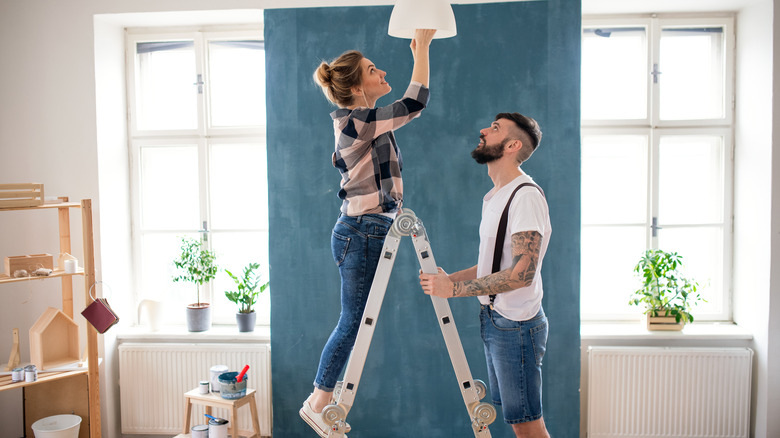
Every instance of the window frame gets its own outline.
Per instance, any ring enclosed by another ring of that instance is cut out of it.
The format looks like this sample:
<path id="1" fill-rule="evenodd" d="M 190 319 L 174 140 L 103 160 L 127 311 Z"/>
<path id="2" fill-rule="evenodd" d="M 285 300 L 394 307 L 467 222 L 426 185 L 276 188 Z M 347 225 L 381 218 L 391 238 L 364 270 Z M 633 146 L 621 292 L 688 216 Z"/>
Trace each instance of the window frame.
<path id="1" fill-rule="evenodd" d="M 661 127 L 718 126 L 733 125 L 735 104 L 734 81 L 736 36 L 734 30 L 734 16 L 715 15 L 706 17 L 693 17 L 687 18 L 679 15 L 637 16 L 628 15 L 619 17 L 615 16 L 583 16 L 581 29 L 597 26 L 626 27 L 645 27 L 647 34 L 647 66 L 651 69 L 654 64 L 660 63 L 660 44 L 650 44 L 654 40 L 659 39 L 662 27 L 703 26 L 723 26 L 726 37 L 724 44 L 726 50 L 724 54 L 725 69 L 724 100 L 724 117 L 715 119 L 687 120 L 660 120 L 659 116 L 660 106 L 660 92 L 654 91 L 651 80 L 646 83 L 647 106 L 646 119 L 599 120 L 595 119 L 581 119 L 582 127 L 603 126 L 642 126 L 649 125 Z"/>
<path id="2" fill-rule="evenodd" d="M 206 71 L 209 65 L 208 42 L 247 39 L 264 41 L 263 27 L 253 24 L 197 27 L 125 28 L 126 82 L 126 96 L 128 112 L 128 150 L 130 167 L 131 247 L 132 275 L 137 285 L 143 285 L 142 258 L 142 238 L 147 233 L 171 233 L 179 235 L 191 235 L 200 231 L 189 229 L 144 229 L 142 222 L 141 187 L 141 149 L 148 147 L 164 147 L 168 145 L 189 144 L 196 145 L 198 152 L 198 181 L 200 229 L 204 220 L 208 221 L 209 229 L 206 233 L 240 231 L 236 230 L 211 230 L 209 175 L 210 144 L 245 143 L 260 144 L 265 153 L 267 149 L 266 122 L 250 127 L 221 127 L 213 126 L 206 108 L 211 104 L 211 87 L 207 85 L 211 75 Z M 206 83 L 202 93 L 197 93 L 197 114 L 198 126 L 193 129 L 153 130 L 138 129 L 138 111 L 136 99 L 136 43 L 177 40 L 193 40 L 195 53 L 195 74 L 200 75 Z M 201 296 L 214 305 L 216 295 L 223 292 L 213 290 L 213 281 L 201 288 Z M 234 316 L 220 316 L 212 308 L 213 324 L 236 325 Z M 257 311 L 257 322 L 259 326 L 270 325 L 270 305 L 262 311 Z M 133 300 L 137 304 L 146 297 L 144 291 L 135 290 Z M 268 224 L 250 231 L 269 234 Z M 207 246 L 211 250 L 211 238 Z M 263 302 L 260 296 L 258 304 Z"/>
<path id="3" fill-rule="evenodd" d="M 642 27 L 646 29 L 646 34 L 645 49 L 647 53 L 646 60 L 646 66 L 652 66 L 652 55 L 647 48 L 651 39 L 652 26 L 650 17 L 637 17 L 628 16 L 624 18 L 606 17 L 599 18 L 597 17 L 583 17 L 581 26 L 583 30 L 586 28 L 598 25 L 606 25 L 612 27 Z M 581 119 L 581 127 L 594 127 L 603 126 L 616 127 L 637 127 L 651 125 L 651 107 L 652 83 L 648 81 L 645 89 L 647 106 L 645 113 L 646 117 L 642 119 L 615 119 L 611 120 L 593 119 Z"/>
<path id="4" fill-rule="evenodd" d="M 730 14 L 697 15 L 679 14 L 652 15 L 584 16 L 582 22 L 583 31 L 590 27 L 646 27 L 647 34 L 648 73 L 658 61 L 660 54 L 660 37 L 662 28 L 688 26 L 722 26 L 724 30 L 724 116 L 719 118 L 698 120 L 660 120 L 660 87 L 655 87 L 652 80 L 647 79 L 647 118 L 622 120 L 581 120 L 581 135 L 642 135 L 648 137 L 647 212 L 645 231 L 647 248 L 657 248 L 658 238 L 652 236 L 651 223 L 653 217 L 659 217 L 659 154 L 661 137 L 671 135 L 720 135 L 723 140 L 724 191 L 723 196 L 723 270 L 721 298 L 723 305 L 722 311 L 696 319 L 700 321 L 731 321 L 733 317 L 733 265 L 734 153 L 734 115 L 736 95 L 734 82 L 736 37 L 734 25 L 735 17 Z M 584 322 L 614 321 L 626 321 L 636 319 L 625 315 L 584 313 L 580 316 Z M 602 224 L 583 224 L 582 227 L 609 226 Z M 587 256 L 586 248 L 581 248 L 583 255 Z M 666 225 L 671 228 L 679 228 L 684 226 Z M 611 226 L 633 225 L 626 223 Z M 690 226 L 707 226 L 703 223 Z M 626 302 L 630 294 L 627 290 Z"/>
<path id="5" fill-rule="evenodd" d="M 736 37 L 734 30 L 734 17 L 712 16 L 714 17 L 686 18 L 673 17 L 653 19 L 653 35 L 658 35 L 659 41 L 662 27 L 705 26 L 724 27 L 724 46 L 725 50 L 724 57 L 724 114 L 722 118 L 686 120 L 660 120 L 660 92 L 653 92 L 653 108 L 652 121 L 659 127 L 676 127 L 729 126 L 733 125 L 735 106 L 734 81 Z M 653 50 L 652 63 L 660 63 L 660 44 L 656 44 Z"/>

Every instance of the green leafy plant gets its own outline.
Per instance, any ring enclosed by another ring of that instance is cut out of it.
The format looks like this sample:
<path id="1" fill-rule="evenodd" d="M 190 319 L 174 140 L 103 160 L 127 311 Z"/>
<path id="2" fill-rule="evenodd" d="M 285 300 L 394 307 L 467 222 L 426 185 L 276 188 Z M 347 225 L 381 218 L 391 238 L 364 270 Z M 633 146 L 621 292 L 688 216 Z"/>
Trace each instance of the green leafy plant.
<path id="1" fill-rule="evenodd" d="M 650 249 L 645 252 L 633 270 L 642 278 L 643 282 L 642 287 L 634 292 L 629 302 L 630 305 L 644 305 L 646 309 L 644 313 L 653 316 L 674 316 L 677 322 L 693 322 L 694 318 L 690 313 L 690 309 L 700 301 L 705 301 L 698 292 L 698 283 L 683 276 L 680 271 L 682 264 L 682 257 L 675 252 L 668 252 Z"/>
<path id="2" fill-rule="evenodd" d="M 243 275 L 239 277 L 235 275 L 226 269 L 225 271 L 232 279 L 237 287 L 237 291 L 229 291 L 225 292 L 226 297 L 231 301 L 235 303 L 239 306 L 239 313 L 250 313 L 254 311 L 253 307 L 256 302 L 258 295 L 264 291 L 269 286 L 269 282 L 261 283 L 260 275 L 255 272 L 260 266 L 259 263 L 251 263 L 243 268 Z"/>
<path id="3" fill-rule="evenodd" d="M 197 289 L 197 306 L 201 305 L 199 294 L 201 285 L 214 279 L 218 271 L 218 267 L 216 263 L 216 253 L 205 248 L 200 240 L 182 236 L 181 253 L 178 259 L 174 260 L 175 267 L 179 270 L 179 274 L 173 278 L 174 282 L 184 281 L 194 283 Z"/>

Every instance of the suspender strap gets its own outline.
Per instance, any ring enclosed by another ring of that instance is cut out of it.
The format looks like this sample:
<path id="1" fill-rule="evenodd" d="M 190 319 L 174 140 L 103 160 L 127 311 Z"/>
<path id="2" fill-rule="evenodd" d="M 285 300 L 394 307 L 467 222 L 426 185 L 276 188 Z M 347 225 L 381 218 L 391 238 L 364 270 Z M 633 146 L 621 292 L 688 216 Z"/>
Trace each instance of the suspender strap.
<path id="1" fill-rule="evenodd" d="M 508 216 L 511 203 L 518 190 L 525 186 L 533 186 L 539 190 L 543 197 L 545 197 L 543 190 L 537 185 L 533 183 L 522 183 L 512 192 L 503 211 L 499 223 L 496 238 L 492 267 L 492 274 L 500 271 L 501 258 L 502 258 L 503 243 L 505 239 L 507 224 L 508 226 Z M 493 306 L 496 296 L 495 294 L 490 294 L 490 306 Z"/>

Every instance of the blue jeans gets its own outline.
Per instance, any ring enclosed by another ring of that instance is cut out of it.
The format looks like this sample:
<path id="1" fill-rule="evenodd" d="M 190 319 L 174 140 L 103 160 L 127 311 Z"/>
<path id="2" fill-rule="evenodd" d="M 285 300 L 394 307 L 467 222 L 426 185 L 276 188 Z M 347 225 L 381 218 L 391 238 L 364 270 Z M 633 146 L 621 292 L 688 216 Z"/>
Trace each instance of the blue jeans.
<path id="1" fill-rule="evenodd" d="M 339 269 L 341 280 L 341 311 L 339 321 L 330 336 L 322 352 L 314 385 L 317 388 L 328 392 L 332 391 L 348 360 L 354 344 L 378 263 L 385 238 L 392 224 L 392 219 L 382 215 L 369 214 L 356 217 L 341 215 L 333 228 L 331 246 L 334 259 Z"/>
<path id="2" fill-rule="evenodd" d="M 541 307 L 536 316 L 526 321 L 516 321 L 505 318 L 487 306 L 483 305 L 480 312 L 481 331 L 487 362 L 490 388 L 494 405 L 502 406 L 505 423 L 512 424 L 534 421 L 542 417 L 542 359 L 545 353 L 548 334 L 548 321 Z"/>

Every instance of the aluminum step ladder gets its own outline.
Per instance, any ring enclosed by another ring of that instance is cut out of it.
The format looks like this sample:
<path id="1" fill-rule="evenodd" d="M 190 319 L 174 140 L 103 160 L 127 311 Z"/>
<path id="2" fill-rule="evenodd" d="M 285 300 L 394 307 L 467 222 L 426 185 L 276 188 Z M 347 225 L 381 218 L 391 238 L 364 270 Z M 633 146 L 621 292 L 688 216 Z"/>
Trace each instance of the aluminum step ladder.
<path id="1" fill-rule="evenodd" d="M 344 379 L 334 393 L 334 403 L 327 405 L 323 411 L 323 419 L 331 429 L 328 438 L 342 438 L 349 432 L 346 418 L 353 405 L 361 376 L 399 245 L 403 236 L 411 236 L 422 272 L 427 273 L 437 273 L 437 267 L 424 226 L 411 209 L 404 209 L 394 221 L 386 237 L 353 349 L 345 371 Z M 480 438 L 491 437 L 488 427 L 496 418 L 496 411 L 493 405 L 479 401 L 486 396 L 486 387 L 483 382 L 472 378 L 448 301 L 443 298 L 431 296 L 432 301 L 468 414 L 475 437 Z"/>

